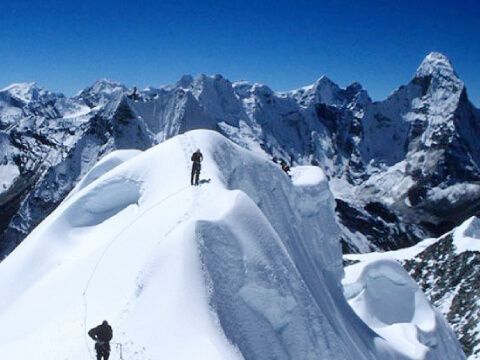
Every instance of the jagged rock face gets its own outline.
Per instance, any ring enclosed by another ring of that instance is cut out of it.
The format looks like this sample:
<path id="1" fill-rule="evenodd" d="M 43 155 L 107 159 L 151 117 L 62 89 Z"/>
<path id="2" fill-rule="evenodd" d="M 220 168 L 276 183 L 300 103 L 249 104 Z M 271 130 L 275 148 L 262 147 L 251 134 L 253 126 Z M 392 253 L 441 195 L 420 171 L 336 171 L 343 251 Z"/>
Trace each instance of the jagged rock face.
<path id="1" fill-rule="evenodd" d="M 421 287 L 430 300 L 445 316 L 455 331 L 466 355 L 470 359 L 476 359 L 480 357 L 480 334 L 478 324 L 480 316 L 480 279 L 478 275 L 480 268 L 480 252 L 470 249 L 460 249 L 454 244 L 457 236 L 457 241 L 464 237 L 471 237 L 475 242 L 479 242 L 479 234 L 480 222 L 477 217 L 466 221 L 468 226 L 465 232 L 458 234 L 458 230 L 447 234 L 439 239 L 413 258 L 404 262 L 404 266 Z"/>
<path id="2" fill-rule="evenodd" d="M 60 202 L 78 180 L 100 157 L 114 149 L 134 148 L 144 149 L 188 130 L 202 128 L 217 130 L 240 145 L 270 157 L 280 157 L 297 164 L 311 163 L 320 165 L 331 179 L 332 188 L 337 198 L 337 211 L 343 232 L 344 250 L 353 252 L 374 249 L 392 249 L 411 244 L 428 235 L 438 235 L 476 212 L 480 197 L 480 186 L 476 183 L 478 178 L 480 119 L 479 112 L 470 103 L 464 86 L 455 73 L 449 61 L 442 54 L 432 53 L 422 63 L 410 83 L 401 87 L 383 102 L 372 102 L 363 88 L 357 82 L 343 89 L 324 76 L 311 86 L 285 93 L 276 93 L 264 85 L 242 82 L 232 83 L 221 76 L 183 77 L 175 84 L 158 89 L 150 88 L 140 91 L 106 80 L 100 80 L 71 99 L 39 89 L 34 84 L 16 85 L 0 91 L 0 147 L 3 151 L 0 184 L 1 229 L 0 251 L 6 253 Z"/>
<path id="3" fill-rule="evenodd" d="M 368 179 L 358 186 L 355 193 L 364 205 L 374 201 L 387 205 L 388 209 L 399 217 L 399 221 L 411 228 L 409 237 L 413 240 L 432 235 L 439 236 L 471 215 L 477 213 L 480 196 L 480 188 L 477 184 L 480 175 L 478 158 L 479 146 L 478 140 L 480 121 L 478 112 L 468 100 L 464 84 L 459 80 L 447 58 L 437 53 L 432 53 L 423 61 L 411 82 L 395 91 L 386 101 L 367 105 L 363 120 L 364 134 L 360 147 L 364 163 L 375 164 L 368 170 L 373 170 Z M 387 248 L 396 248 L 394 239 Z"/>

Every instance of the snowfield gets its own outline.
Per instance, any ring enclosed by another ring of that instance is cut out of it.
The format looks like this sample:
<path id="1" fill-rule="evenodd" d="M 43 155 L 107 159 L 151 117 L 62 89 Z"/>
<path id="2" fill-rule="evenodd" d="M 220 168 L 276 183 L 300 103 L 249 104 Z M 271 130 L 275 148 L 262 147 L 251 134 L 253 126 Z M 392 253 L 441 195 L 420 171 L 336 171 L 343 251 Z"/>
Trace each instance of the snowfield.
<path id="1" fill-rule="evenodd" d="M 351 360 L 366 359 L 464 359 L 463 354 L 449 327 L 431 307 L 408 275 L 392 264 L 384 262 L 370 264 L 354 279 L 347 277 L 357 291 L 349 296 L 354 312 L 345 299 L 341 282 L 344 275 L 338 230 L 334 213 L 334 201 L 325 176 L 319 168 L 306 166 L 293 169 L 291 179 L 275 164 L 236 145 L 213 131 L 197 130 L 173 138 L 144 152 L 134 151 L 113 152 L 93 167 L 71 193 L 0 265 L 0 353 L 2 359 L 94 359 L 93 343 L 87 336 L 87 330 L 106 319 L 113 325 L 112 359 L 150 360 L 307 359 Z M 200 187 L 190 187 L 190 154 L 199 147 L 204 156 Z"/>

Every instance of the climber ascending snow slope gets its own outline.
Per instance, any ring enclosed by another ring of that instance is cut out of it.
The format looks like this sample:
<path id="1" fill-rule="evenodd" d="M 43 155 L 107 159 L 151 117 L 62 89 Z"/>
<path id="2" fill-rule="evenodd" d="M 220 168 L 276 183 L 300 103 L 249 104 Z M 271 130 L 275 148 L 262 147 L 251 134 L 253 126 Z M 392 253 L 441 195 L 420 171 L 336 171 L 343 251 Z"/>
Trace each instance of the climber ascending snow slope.
<path id="1" fill-rule="evenodd" d="M 333 208 L 334 204 L 325 176 L 317 166 L 292 168 L 291 178 L 270 161 L 241 148 L 214 132 L 201 130 L 178 136 L 142 153 L 130 152 L 109 155 L 93 168 L 59 207 L 29 235 L 27 239 L 0 264 L 0 353 L 2 358 L 19 360 L 44 359 L 54 360 L 95 358 L 92 343 L 87 337 L 88 330 L 106 318 L 114 329 L 111 359 L 119 359 L 119 347 L 125 359 L 225 360 L 248 359 L 327 359 L 331 360 L 362 359 L 413 359 L 399 352 L 357 317 L 344 298 L 340 281 L 344 274 Z M 416 359 L 463 359 L 461 350 L 444 323 L 431 320 L 429 328 L 429 344 Z M 213 181 L 200 187 L 190 187 L 191 153 L 201 147 L 203 155 L 202 173 Z M 411 338 L 398 332 L 407 346 Z"/>

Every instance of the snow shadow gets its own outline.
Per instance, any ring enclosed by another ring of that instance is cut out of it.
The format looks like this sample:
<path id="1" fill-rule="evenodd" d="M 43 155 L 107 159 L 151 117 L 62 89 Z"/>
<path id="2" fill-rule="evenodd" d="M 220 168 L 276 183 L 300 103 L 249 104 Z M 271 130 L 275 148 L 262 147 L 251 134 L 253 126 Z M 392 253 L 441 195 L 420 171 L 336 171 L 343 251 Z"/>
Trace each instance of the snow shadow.
<path id="1" fill-rule="evenodd" d="M 122 178 L 118 178 L 103 182 L 81 197 L 65 210 L 66 220 L 74 227 L 79 227 L 94 226 L 99 224 L 110 218 L 129 206 L 138 204 L 141 195 L 139 183 L 134 181 Z"/>

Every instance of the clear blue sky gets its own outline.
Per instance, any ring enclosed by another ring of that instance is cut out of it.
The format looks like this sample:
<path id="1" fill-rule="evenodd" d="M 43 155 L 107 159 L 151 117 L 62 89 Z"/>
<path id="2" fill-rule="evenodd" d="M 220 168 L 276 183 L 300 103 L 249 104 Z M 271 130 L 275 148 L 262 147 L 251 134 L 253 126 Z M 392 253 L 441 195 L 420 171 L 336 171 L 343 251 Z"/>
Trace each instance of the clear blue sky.
<path id="1" fill-rule="evenodd" d="M 361 82 L 375 100 L 382 99 L 398 86 L 408 82 L 424 56 L 431 51 L 442 51 L 452 60 L 458 73 L 467 85 L 470 98 L 476 105 L 480 105 L 480 0 L 360 0 L 274 1 L 268 0 L 246 1 L 116 1 L 0 0 L 0 87 L 16 82 L 36 81 L 40 86 L 71 95 L 100 78 L 107 77 L 130 86 L 156 86 L 176 81 L 182 74 L 219 73 L 232 80 L 244 79 L 264 83 L 276 90 L 288 90 L 312 83 L 324 73 L 343 87 L 354 81 Z"/>

